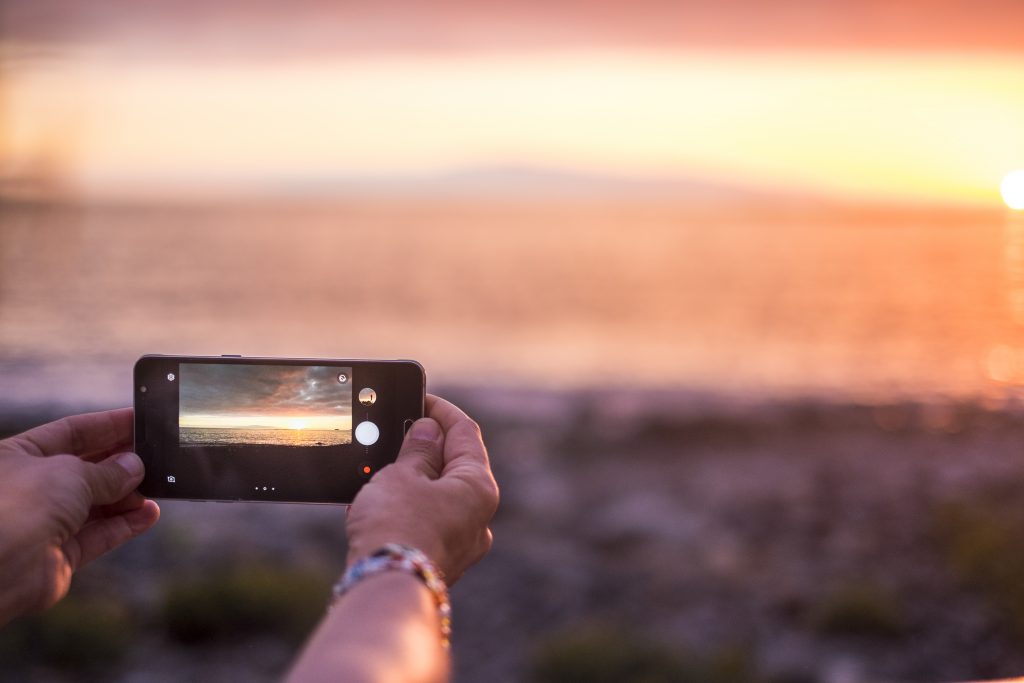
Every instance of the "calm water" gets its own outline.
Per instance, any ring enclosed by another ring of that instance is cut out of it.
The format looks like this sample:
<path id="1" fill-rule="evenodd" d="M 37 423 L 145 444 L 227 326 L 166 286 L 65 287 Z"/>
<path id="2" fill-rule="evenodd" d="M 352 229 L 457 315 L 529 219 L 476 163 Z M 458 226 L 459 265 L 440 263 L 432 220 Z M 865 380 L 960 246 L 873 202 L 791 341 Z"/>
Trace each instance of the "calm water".
<path id="1" fill-rule="evenodd" d="M 889 211 L 806 207 L 705 207 L 662 203 L 516 204 L 378 202 L 313 206 L 219 206 L 184 208 L 0 208 L 0 384 L 8 404 L 128 402 L 131 362 L 141 353 L 171 353 L 416 358 L 425 364 L 430 382 L 614 388 L 651 385 L 706 389 L 732 394 L 783 393 L 894 395 L 1007 393 L 1022 374 L 1024 337 L 1024 224 L 1000 212 Z"/>
<path id="2" fill-rule="evenodd" d="M 351 433 L 347 430 L 246 429 L 242 428 L 229 429 L 215 428 L 195 428 L 181 427 L 179 431 L 179 442 L 183 445 L 226 445 L 239 444 L 289 446 L 328 446 L 351 444 Z"/>

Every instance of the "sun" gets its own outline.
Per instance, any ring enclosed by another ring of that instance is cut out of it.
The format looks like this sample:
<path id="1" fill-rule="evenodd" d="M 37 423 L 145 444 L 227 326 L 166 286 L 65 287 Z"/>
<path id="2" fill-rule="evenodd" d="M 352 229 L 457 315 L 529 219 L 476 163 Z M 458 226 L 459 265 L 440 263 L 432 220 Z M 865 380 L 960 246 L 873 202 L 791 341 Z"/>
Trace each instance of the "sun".
<path id="1" fill-rule="evenodd" d="M 304 429 L 306 425 L 306 420 L 296 418 L 289 420 L 289 427 L 292 429 L 299 430 Z"/>
<path id="2" fill-rule="evenodd" d="M 1008 173 L 1003 180 L 1000 187 L 1001 194 L 1008 207 L 1017 210 L 1024 210 L 1024 169 L 1020 169 Z"/>

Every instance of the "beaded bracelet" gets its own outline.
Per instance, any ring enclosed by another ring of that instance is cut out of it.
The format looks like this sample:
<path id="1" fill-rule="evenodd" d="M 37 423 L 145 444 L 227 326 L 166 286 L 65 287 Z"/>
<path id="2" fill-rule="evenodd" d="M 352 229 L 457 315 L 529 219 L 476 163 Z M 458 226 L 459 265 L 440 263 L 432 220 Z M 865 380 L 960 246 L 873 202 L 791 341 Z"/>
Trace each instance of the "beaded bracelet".
<path id="1" fill-rule="evenodd" d="M 356 584 L 366 578 L 386 571 L 397 570 L 410 573 L 422 580 L 433 596 L 436 603 L 440 620 L 440 632 L 442 646 L 447 649 L 450 641 L 451 627 L 451 608 L 447 588 L 441 573 L 422 552 L 412 547 L 396 544 L 387 544 L 366 557 L 355 562 L 335 585 L 332 592 L 331 606 Z"/>

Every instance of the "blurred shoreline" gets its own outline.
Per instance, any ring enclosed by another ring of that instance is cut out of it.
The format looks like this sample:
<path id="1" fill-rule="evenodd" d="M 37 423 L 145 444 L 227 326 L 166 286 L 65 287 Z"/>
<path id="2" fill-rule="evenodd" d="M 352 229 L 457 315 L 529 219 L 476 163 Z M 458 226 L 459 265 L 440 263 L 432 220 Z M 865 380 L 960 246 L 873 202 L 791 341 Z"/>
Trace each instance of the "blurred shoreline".
<path id="1" fill-rule="evenodd" d="M 502 682 L 572 680 L 572 674 L 544 678 L 551 666 L 568 666 L 570 672 L 608 651 L 608 637 L 632 657 L 650 657 L 713 683 L 944 681 L 1006 676 L 1023 672 L 1024 556 L 1019 540 L 1024 531 L 1024 408 L 1018 403 L 995 405 L 979 400 L 860 403 L 820 399 L 745 399 L 679 391 L 547 391 L 451 385 L 436 390 L 466 409 L 481 424 L 502 492 L 493 552 L 454 588 L 456 680 Z M 270 638 L 261 658 L 249 658 L 237 640 L 217 635 L 240 607 L 210 580 L 241 591 L 253 581 L 270 581 L 240 604 L 292 613 L 264 595 L 280 593 L 286 606 L 300 585 L 310 586 L 308 619 L 316 620 L 330 577 L 340 571 L 344 556 L 342 512 L 333 506 L 236 504 L 218 505 L 166 501 L 158 529 L 82 573 L 71 601 L 100 597 L 148 625 L 104 678 L 113 681 L 155 680 L 151 661 L 160 661 L 173 678 L 213 676 L 195 650 L 219 653 L 208 666 L 231 667 L 250 681 L 274 680 L 300 642 L 268 625 L 253 637 Z M 1 429 L 7 434 L 57 415 L 6 413 Z M 37 652 L 38 681 L 60 681 L 60 667 Z M 17 633 L 0 635 L 0 651 Z M 128 594 L 112 590 L 128 581 Z"/>

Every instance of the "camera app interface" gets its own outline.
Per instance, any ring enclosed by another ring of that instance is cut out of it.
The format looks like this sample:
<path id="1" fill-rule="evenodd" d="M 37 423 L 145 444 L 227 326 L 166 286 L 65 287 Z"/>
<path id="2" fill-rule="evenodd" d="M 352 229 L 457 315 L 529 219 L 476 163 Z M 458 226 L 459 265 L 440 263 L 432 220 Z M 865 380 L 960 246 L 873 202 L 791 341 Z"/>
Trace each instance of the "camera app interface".
<path id="1" fill-rule="evenodd" d="M 325 447 L 349 444 L 352 440 L 352 412 L 351 367 L 315 366 L 184 363 L 179 369 L 179 446 L 224 446 Z"/>

